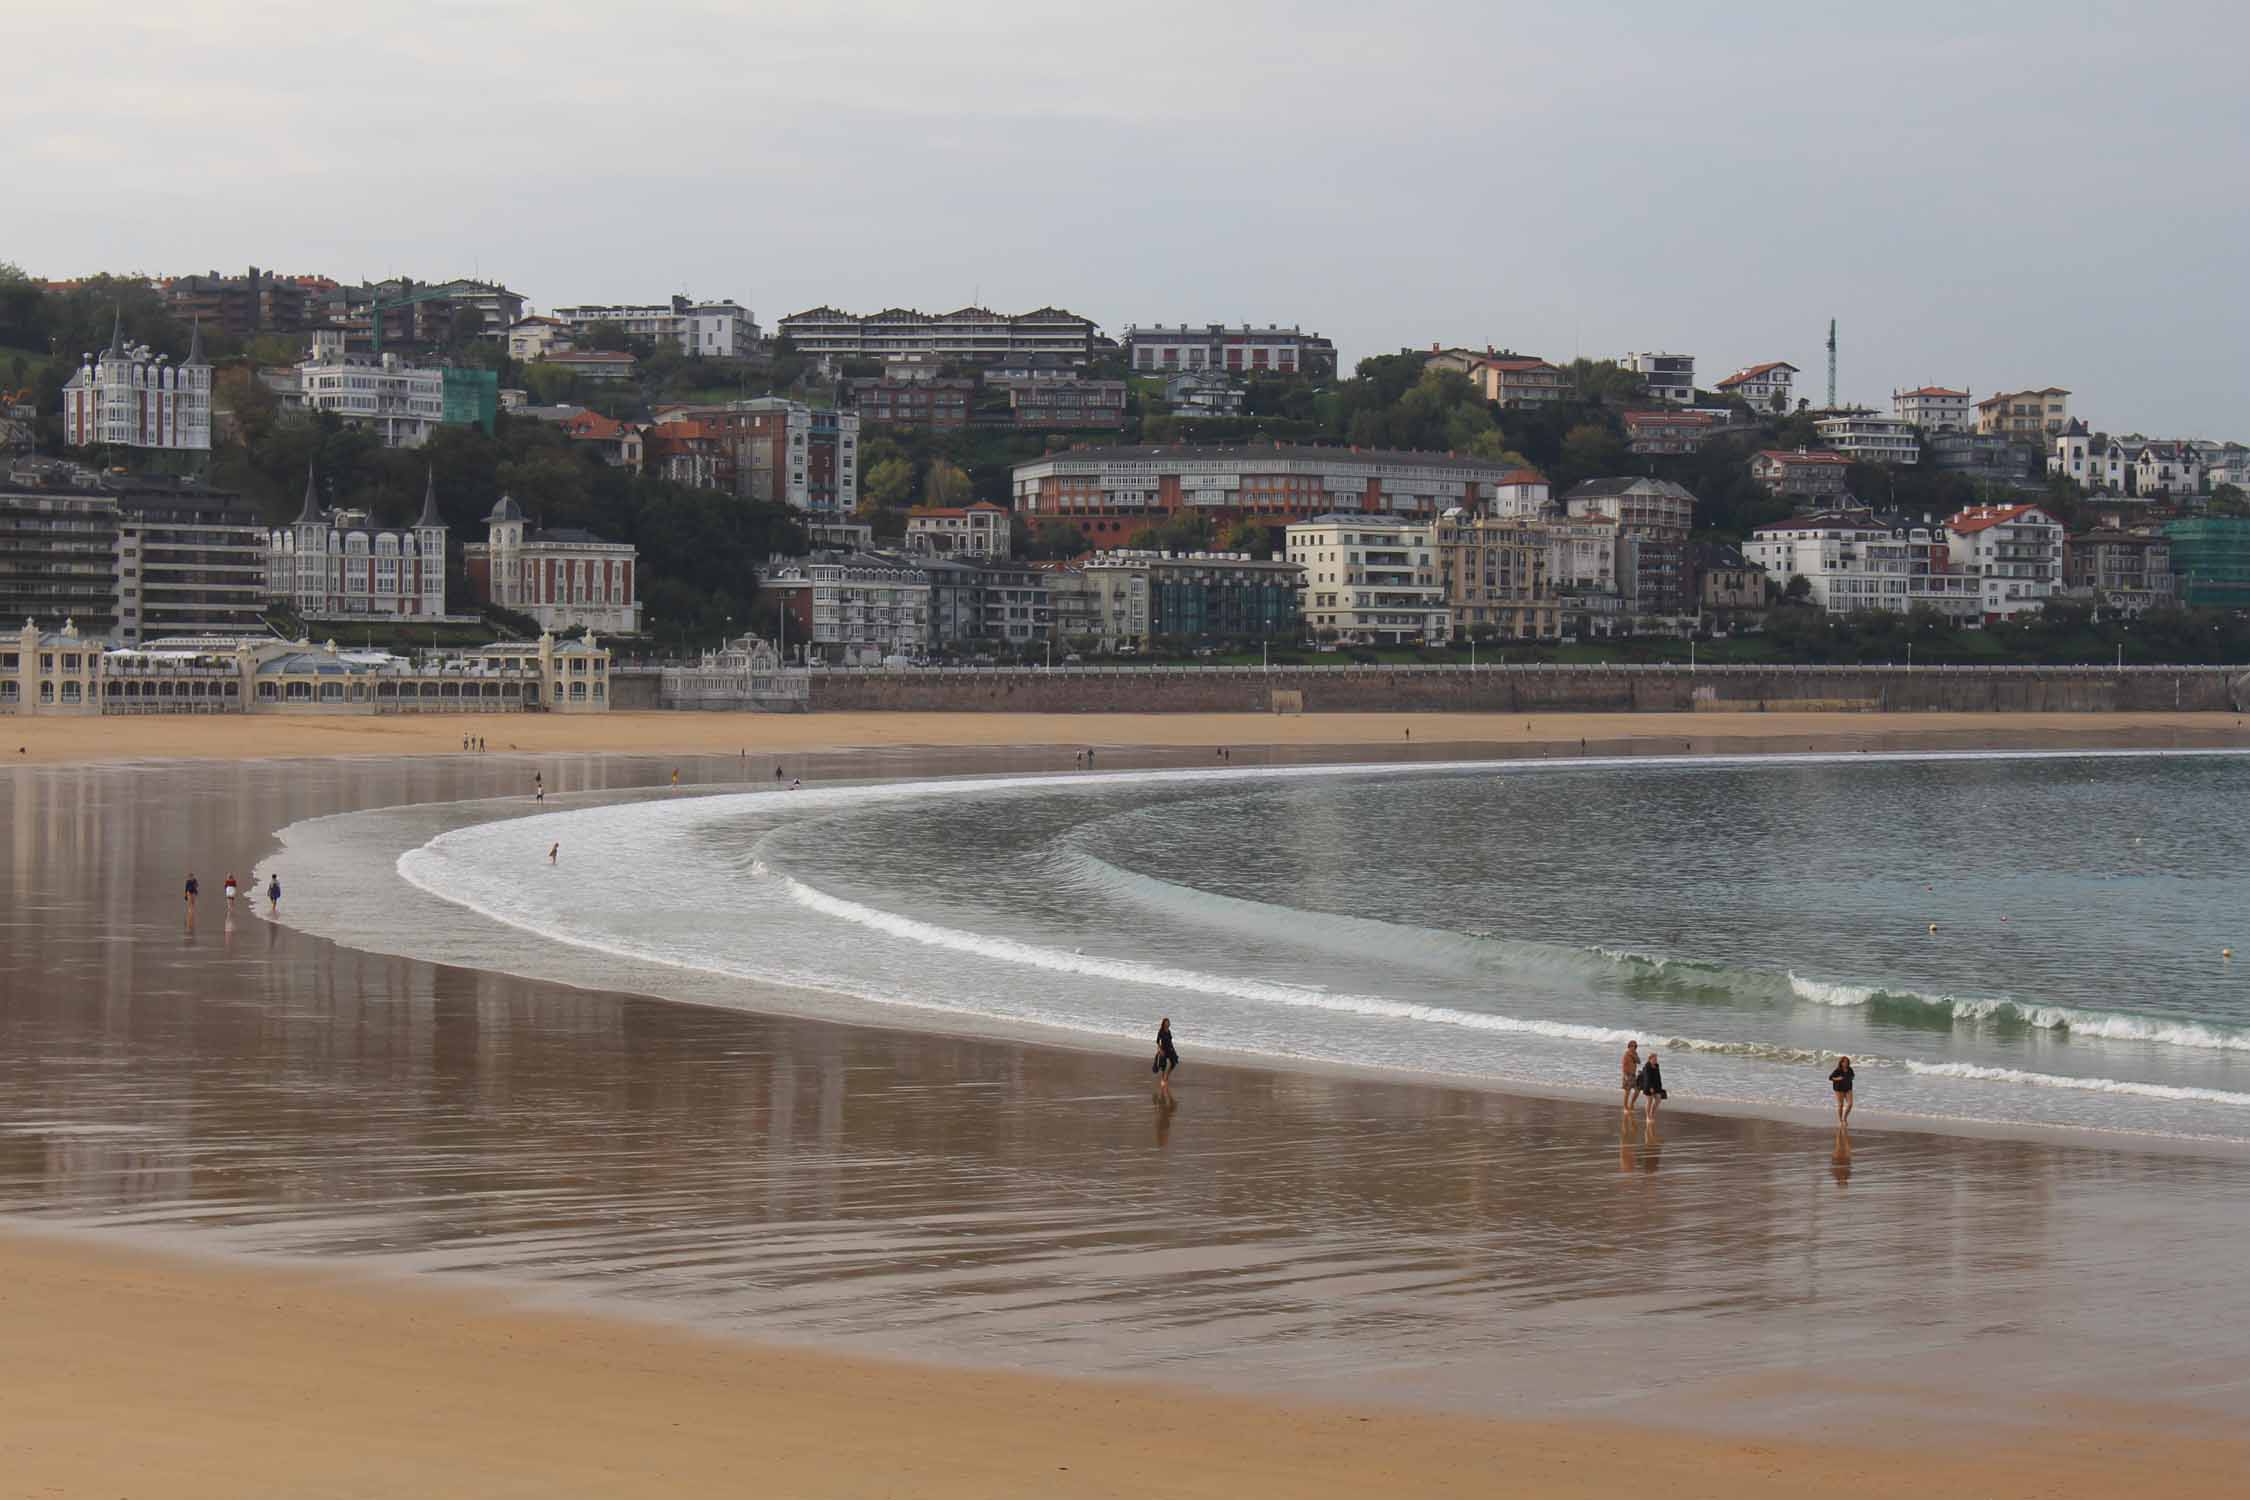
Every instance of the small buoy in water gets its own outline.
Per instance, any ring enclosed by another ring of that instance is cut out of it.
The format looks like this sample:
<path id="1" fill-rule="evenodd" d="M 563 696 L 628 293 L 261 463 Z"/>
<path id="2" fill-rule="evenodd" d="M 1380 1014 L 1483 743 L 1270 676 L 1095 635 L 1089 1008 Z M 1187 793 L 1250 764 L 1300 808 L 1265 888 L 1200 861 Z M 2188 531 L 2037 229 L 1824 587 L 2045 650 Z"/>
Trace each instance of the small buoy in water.
<path id="1" fill-rule="evenodd" d="M 2000 920 L 2003 924 L 2007 923 L 2009 919 L 2007 916 L 2003 915 Z"/>
<path id="2" fill-rule="evenodd" d="M 1928 931 L 1934 934 L 1937 930 L 1937 925 L 1934 921 L 1928 924 Z"/>

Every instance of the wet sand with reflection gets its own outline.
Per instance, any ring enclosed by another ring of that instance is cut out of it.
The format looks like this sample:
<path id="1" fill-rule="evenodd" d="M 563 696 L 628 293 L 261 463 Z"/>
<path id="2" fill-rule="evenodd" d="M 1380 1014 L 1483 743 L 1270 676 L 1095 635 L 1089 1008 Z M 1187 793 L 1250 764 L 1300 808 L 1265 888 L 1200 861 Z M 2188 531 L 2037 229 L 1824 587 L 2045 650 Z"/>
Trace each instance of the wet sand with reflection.
<path id="1" fill-rule="evenodd" d="M 709 1009 L 346 948 L 224 906 L 219 880 L 265 866 L 273 827 L 336 810 L 521 795 L 532 762 L 498 754 L 413 760 L 20 766 L 6 785 L 9 856 L 0 866 L 0 1214 L 137 1243 L 292 1256 L 584 1304 L 787 1345 L 1328 1401 L 1364 1399 L 1477 1416 L 1658 1420 L 1738 1431 L 1913 1436 L 2089 1422 L 2125 1390 L 2183 1425 L 2250 1414 L 2241 1333 L 2250 1298 L 2234 1271 L 2250 1216 L 2250 1173 L 2240 1159 L 1860 1129 L 1843 1159 L 1829 1129 L 1668 1109 L 1656 1142 L 1621 1132 L 1615 1108 L 1404 1081 L 1197 1064 L 1192 1045 L 1172 1108 L 1152 1098 L 1142 1062 L 1094 1051 Z M 1046 767 L 1053 751 L 900 753 L 806 760 L 811 776 Z M 546 783 L 571 798 L 662 784 L 672 759 L 544 756 Z M 1208 763 L 1185 750 L 1105 753 L 1104 766 Z M 683 780 L 722 783 L 744 771 L 730 756 L 684 763 Z M 205 891 L 189 931 L 178 890 L 192 865 Z"/>

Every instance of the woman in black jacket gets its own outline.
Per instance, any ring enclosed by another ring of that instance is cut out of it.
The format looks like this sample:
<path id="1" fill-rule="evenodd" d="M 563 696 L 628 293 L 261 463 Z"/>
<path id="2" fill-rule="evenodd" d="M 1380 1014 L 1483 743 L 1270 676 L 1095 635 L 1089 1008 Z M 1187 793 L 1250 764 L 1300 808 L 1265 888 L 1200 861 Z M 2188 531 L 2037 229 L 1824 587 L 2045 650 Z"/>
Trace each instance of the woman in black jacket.
<path id="1" fill-rule="evenodd" d="M 1644 1119 L 1648 1125 L 1653 1125 L 1661 1103 L 1668 1095 L 1664 1087 L 1657 1052 L 1649 1051 L 1639 1077 L 1639 1090 L 1646 1102 Z"/>
<path id="2" fill-rule="evenodd" d="M 1849 1056 L 1842 1056 L 1829 1076 L 1835 1099 L 1839 1126 L 1846 1124 L 1853 1107 L 1853 1087 L 1855 1074 Z"/>
<path id="3" fill-rule="evenodd" d="M 1174 1045 L 1170 1029 L 1169 1018 L 1165 1017 L 1161 1020 L 1156 1039 L 1156 1052 L 1151 1069 L 1159 1075 L 1160 1089 L 1168 1093 L 1169 1076 L 1179 1065 L 1179 1057 Z"/>

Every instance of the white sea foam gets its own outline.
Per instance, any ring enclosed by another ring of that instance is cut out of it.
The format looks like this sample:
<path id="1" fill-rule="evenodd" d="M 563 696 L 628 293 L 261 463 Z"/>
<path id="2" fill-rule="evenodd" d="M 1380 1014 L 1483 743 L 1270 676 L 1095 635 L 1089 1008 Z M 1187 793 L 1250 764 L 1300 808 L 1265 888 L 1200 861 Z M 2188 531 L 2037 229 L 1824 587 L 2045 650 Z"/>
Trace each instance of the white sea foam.
<path id="1" fill-rule="evenodd" d="M 1810 979 L 1791 973 L 1788 977 L 1792 991 L 1801 999 L 1830 1007 L 1863 1008 L 1882 1000 L 1918 1004 L 1961 1020 L 2007 1022 L 2084 1037 L 2226 1051 L 2250 1050 L 2250 1034 L 2205 1024 L 2025 1002 L 2005 997 L 1962 997 Z"/>
<path id="2" fill-rule="evenodd" d="M 1965 1063 L 1928 1063 L 1908 1059 L 1902 1064 L 1908 1072 L 1919 1076 L 1958 1079 L 2131 1096 L 2174 1102 L 2210 1103 L 2250 1109 L 2250 1094 L 2198 1087 L 2156 1084 L 2106 1078 L 2051 1074 Z"/>

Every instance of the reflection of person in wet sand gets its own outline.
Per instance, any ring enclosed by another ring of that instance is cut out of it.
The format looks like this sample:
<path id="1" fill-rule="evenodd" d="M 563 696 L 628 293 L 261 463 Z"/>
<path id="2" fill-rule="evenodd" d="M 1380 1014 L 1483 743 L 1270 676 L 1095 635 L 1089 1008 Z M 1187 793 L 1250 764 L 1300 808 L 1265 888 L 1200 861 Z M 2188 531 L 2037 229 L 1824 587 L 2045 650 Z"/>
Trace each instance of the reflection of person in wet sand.
<path id="1" fill-rule="evenodd" d="M 1166 1147 L 1173 1116 L 1178 1106 L 1178 1100 L 1167 1091 L 1160 1091 L 1155 1098 L 1155 1144 L 1160 1148 Z"/>

